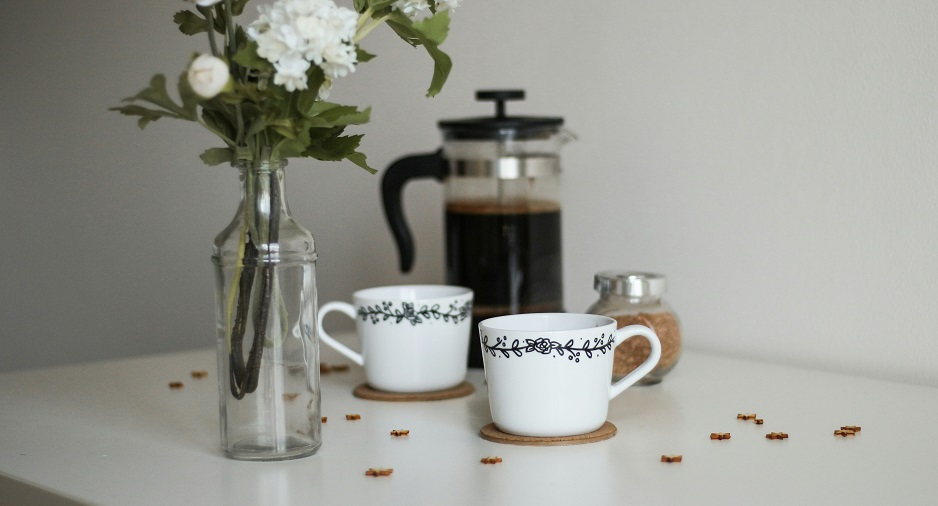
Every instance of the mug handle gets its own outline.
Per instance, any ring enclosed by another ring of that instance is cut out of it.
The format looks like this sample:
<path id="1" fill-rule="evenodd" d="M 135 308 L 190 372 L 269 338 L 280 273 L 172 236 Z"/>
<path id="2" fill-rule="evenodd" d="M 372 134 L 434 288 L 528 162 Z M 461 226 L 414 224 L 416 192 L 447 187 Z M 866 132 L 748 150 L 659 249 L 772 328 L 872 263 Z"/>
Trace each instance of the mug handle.
<path id="1" fill-rule="evenodd" d="M 614 353 L 615 349 L 629 338 L 638 335 L 645 337 L 649 342 L 651 346 L 651 352 L 645 362 L 618 381 L 611 385 L 609 397 L 611 399 L 617 396 L 641 379 L 653 369 L 657 364 L 661 355 L 661 348 L 660 341 L 654 331 L 647 327 L 640 325 L 630 325 L 617 330 L 616 335 L 617 342 L 612 351 Z"/>
<path id="2" fill-rule="evenodd" d="M 360 366 L 364 366 L 364 363 L 362 355 L 354 351 L 327 334 L 324 329 L 322 323 L 326 314 L 334 310 L 343 313 L 354 320 L 357 317 L 355 308 L 350 304 L 338 301 L 333 301 L 322 306 L 319 311 L 317 318 L 317 325 L 318 331 L 323 342 Z"/>

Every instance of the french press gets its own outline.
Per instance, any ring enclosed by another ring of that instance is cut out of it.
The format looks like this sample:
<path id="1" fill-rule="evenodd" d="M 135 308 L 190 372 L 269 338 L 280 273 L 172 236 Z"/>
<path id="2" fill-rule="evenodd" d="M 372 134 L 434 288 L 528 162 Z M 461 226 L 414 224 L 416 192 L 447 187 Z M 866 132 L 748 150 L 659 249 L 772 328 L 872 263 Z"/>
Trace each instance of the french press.
<path id="1" fill-rule="evenodd" d="M 383 175 L 382 190 L 385 214 L 399 250 L 401 271 L 408 272 L 412 268 L 415 249 L 413 239 L 402 211 L 401 196 L 404 185 L 412 179 L 435 178 L 445 184 L 445 252 L 446 283 L 470 287 L 474 292 L 472 334 L 470 338 L 469 367 L 483 367 L 477 323 L 486 318 L 508 314 L 563 311 L 559 150 L 572 136 L 562 128 L 562 117 L 506 116 L 505 101 L 524 99 L 523 90 L 477 91 L 475 99 L 495 101 L 495 116 L 442 121 L 438 123 L 445 141 L 438 152 L 404 157 L 391 164 Z"/>

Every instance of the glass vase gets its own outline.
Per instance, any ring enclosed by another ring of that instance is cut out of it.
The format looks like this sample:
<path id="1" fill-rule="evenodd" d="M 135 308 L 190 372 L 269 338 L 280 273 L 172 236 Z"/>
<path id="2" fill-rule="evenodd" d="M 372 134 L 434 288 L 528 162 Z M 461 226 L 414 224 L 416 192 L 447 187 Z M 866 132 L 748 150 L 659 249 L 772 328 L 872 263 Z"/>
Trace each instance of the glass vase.
<path id="1" fill-rule="evenodd" d="M 221 448 L 228 457 L 241 460 L 283 460 L 315 454 L 321 444 L 319 354 L 316 324 L 317 294 L 315 282 L 315 261 L 317 256 L 312 235 L 291 217 L 284 193 L 284 161 L 237 162 L 241 184 L 241 201 L 233 220 L 215 239 L 213 253 L 216 278 L 216 308 Z"/>

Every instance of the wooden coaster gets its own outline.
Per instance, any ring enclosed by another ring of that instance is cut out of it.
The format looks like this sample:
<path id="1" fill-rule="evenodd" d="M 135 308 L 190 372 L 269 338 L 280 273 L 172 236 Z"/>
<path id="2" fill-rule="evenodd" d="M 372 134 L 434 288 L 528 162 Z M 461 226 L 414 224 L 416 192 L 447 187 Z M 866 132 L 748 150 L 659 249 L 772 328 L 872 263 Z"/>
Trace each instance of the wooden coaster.
<path id="1" fill-rule="evenodd" d="M 529 446 L 554 446 L 583 444 L 597 442 L 609 439 L 616 435 L 617 427 L 607 420 L 598 430 L 589 433 L 569 436 L 543 437 L 522 436 L 506 433 L 498 429 L 494 423 L 487 424 L 480 430 L 480 434 L 483 439 L 499 443 Z"/>
<path id="2" fill-rule="evenodd" d="M 353 391 L 353 395 L 362 399 L 395 402 L 409 402 L 432 401 L 451 399 L 463 397 L 470 395 L 474 392 L 474 387 L 469 381 L 465 381 L 449 389 L 427 392 L 403 393 L 391 392 L 375 389 L 365 383 L 358 385 Z"/>

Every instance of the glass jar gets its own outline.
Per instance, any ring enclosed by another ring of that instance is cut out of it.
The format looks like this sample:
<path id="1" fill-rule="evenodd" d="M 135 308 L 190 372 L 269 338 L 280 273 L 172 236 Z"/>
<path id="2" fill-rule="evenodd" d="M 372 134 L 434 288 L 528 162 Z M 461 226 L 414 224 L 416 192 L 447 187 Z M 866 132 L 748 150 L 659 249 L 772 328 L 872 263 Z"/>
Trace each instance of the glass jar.
<path id="1" fill-rule="evenodd" d="M 238 460 L 284 460 L 315 454 L 321 444 L 321 431 L 318 340 L 316 325 L 315 245 L 311 233 L 293 219 L 285 198 L 284 177 L 285 160 L 237 163 L 241 181 L 241 202 L 230 225 L 216 237 L 213 250 L 216 278 L 216 299 L 220 426 L 221 446 L 226 455 Z"/>
<path id="2" fill-rule="evenodd" d="M 652 273 L 614 270 L 598 272 L 594 278 L 594 289 L 599 292 L 601 298 L 587 309 L 588 313 L 610 316 L 618 321 L 618 328 L 636 324 L 647 326 L 657 334 L 661 343 L 662 354 L 657 366 L 636 384 L 645 385 L 657 384 L 677 364 L 681 351 L 681 331 L 677 316 L 663 298 L 667 285 L 665 276 Z M 637 336 L 630 338 L 616 348 L 613 370 L 616 379 L 624 376 L 644 362 L 650 353 L 650 345 L 644 338 Z"/>

